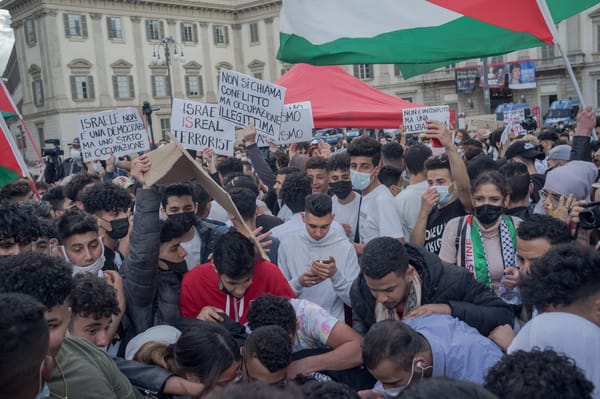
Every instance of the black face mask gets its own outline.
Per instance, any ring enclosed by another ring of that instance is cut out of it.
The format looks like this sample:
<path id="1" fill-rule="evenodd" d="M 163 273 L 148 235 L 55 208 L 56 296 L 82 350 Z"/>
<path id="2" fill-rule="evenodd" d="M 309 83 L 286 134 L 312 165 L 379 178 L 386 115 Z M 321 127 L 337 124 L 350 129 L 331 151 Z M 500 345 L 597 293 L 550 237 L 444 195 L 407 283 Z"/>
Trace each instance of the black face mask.
<path id="1" fill-rule="evenodd" d="M 178 262 L 171 262 L 164 259 L 160 259 L 160 262 L 161 261 L 167 265 L 168 269 L 176 274 L 180 281 L 181 281 L 185 273 L 187 273 L 188 269 L 186 261 Z"/>
<path id="2" fill-rule="evenodd" d="M 504 212 L 504 208 L 500 206 L 486 204 L 486 205 L 479 206 L 474 208 L 474 216 L 483 224 L 491 224 L 495 222 Z"/>
<path id="3" fill-rule="evenodd" d="M 107 231 L 107 234 L 111 239 L 116 240 L 120 239 L 124 237 L 128 234 L 129 228 L 129 220 L 126 216 L 125 218 L 117 219 L 110 221 L 111 231 Z"/>
<path id="4" fill-rule="evenodd" d="M 340 199 L 344 199 L 348 197 L 352 191 L 352 182 L 350 181 L 337 181 L 339 182 L 329 183 L 329 185 L 330 191 Z"/>
<path id="5" fill-rule="evenodd" d="M 185 232 L 189 231 L 194 224 L 196 220 L 196 217 L 195 212 L 191 211 L 191 212 L 178 213 L 176 214 L 168 215 L 168 218 L 173 221 L 183 225 Z"/>

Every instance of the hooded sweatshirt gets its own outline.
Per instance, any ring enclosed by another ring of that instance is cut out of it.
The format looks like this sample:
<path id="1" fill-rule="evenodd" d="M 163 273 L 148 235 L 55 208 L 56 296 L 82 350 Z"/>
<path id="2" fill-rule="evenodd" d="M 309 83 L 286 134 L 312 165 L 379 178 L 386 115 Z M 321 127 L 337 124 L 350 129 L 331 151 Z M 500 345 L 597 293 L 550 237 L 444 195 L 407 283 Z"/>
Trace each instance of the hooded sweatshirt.
<path id="1" fill-rule="evenodd" d="M 331 228 L 325 237 L 318 241 L 311 237 L 305 228 L 286 235 L 281 238 L 278 256 L 278 264 L 288 282 L 299 298 L 311 301 L 319 305 L 339 320 L 344 321 L 344 303 L 350 305 L 349 291 L 352 284 L 359 272 L 358 260 L 353 246 L 345 236 Z M 337 270 L 333 276 L 311 287 L 301 287 L 298 277 L 308 270 L 313 260 L 327 260 L 330 256 L 334 258 Z"/>

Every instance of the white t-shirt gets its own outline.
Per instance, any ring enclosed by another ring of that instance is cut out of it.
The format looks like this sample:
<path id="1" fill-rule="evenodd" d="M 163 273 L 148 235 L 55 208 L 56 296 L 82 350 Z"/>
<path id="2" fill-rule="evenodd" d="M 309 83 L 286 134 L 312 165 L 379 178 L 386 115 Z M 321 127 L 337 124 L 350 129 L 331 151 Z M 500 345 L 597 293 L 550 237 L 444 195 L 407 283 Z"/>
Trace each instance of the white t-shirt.
<path id="1" fill-rule="evenodd" d="M 419 211 L 420 211 L 422 196 L 429 186 L 425 179 L 424 181 L 409 185 L 395 197 L 395 201 L 399 214 L 403 221 L 403 227 L 405 235 L 405 240 L 408 241 L 413 228 L 416 223 Z"/>
<path id="2" fill-rule="evenodd" d="M 227 212 L 217 201 L 213 200 L 211 203 L 211 206 L 208 217 L 210 219 L 219 221 L 223 223 L 225 223 L 228 219 L 229 221 L 229 216 Z"/>
<path id="3" fill-rule="evenodd" d="M 277 215 L 277 217 L 286 222 L 292 218 L 293 214 L 290 208 L 286 205 L 281 203 L 280 205 L 280 209 Z"/>
<path id="4" fill-rule="evenodd" d="M 381 184 L 368 194 L 362 197 L 362 203 L 360 209 L 360 221 L 359 228 L 360 242 L 364 244 L 375 238 L 385 236 L 395 238 L 404 238 L 404 232 L 402 226 L 402 220 L 397 209 L 393 196 L 385 185 Z"/>
<path id="5" fill-rule="evenodd" d="M 357 225 L 361 194 L 355 193 L 354 199 L 350 202 L 346 204 L 341 204 L 336 196 L 332 196 L 332 207 L 335 219 L 338 223 L 342 224 L 348 224 L 351 228 L 351 233 L 348 238 L 352 243 L 354 241 L 355 233 Z"/>
<path id="6" fill-rule="evenodd" d="M 188 270 L 191 270 L 195 267 L 201 264 L 201 239 L 197 229 L 194 226 L 194 235 L 191 241 L 185 242 L 181 242 L 180 246 L 181 245 L 187 253 L 185 260 L 187 264 Z"/>

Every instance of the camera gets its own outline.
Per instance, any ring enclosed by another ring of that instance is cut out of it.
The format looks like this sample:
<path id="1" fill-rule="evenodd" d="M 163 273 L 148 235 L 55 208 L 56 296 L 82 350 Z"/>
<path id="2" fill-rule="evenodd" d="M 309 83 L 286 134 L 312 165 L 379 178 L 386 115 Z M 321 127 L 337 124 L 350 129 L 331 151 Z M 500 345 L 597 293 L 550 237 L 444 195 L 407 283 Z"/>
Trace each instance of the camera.
<path id="1" fill-rule="evenodd" d="M 53 157 L 58 157 L 64 155 L 64 151 L 60 148 L 60 140 L 58 139 L 48 139 L 43 142 L 48 145 L 51 145 L 51 147 L 46 147 L 42 148 L 42 156 Z"/>
<path id="2" fill-rule="evenodd" d="M 600 228 L 600 208 L 596 202 L 592 204 L 596 206 L 592 206 L 580 212 L 579 217 L 579 226 L 583 229 L 588 230 L 598 228 Z M 591 203 L 587 206 L 592 205 Z"/>

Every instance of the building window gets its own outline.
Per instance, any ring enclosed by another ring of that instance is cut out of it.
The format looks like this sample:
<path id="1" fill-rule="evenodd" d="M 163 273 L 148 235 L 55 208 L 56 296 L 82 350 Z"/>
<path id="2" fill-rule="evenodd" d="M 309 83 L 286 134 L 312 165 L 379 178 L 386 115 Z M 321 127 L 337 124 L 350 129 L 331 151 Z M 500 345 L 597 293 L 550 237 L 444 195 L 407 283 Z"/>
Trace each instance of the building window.
<path id="1" fill-rule="evenodd" d="M 202 77 L 198 75 L 185 75 L 186 92 L 188 97 L 203 97 L 203 86 Z"/>
<path id="2" fill-rule="evenodd" d="M 553 44 L 552 45 L 548 45 L 543 47 L 541 47 L 541 55 L 542 63 L 545 64 L 550 64 L 554 61 L 555 55 L 555 48 Z"/>
<path id="3" fill-rule="evenodd" d="M 113 75 L 113 85 L 114 95 L 116 99 L 130 99 L 135 96 L 134 91 L 133 80 L 133 76 L 129 75 Z"/>
<path id="4" fill-rule="evenodd" d="M 155 20 L 146 20 L 146 36 L 148 41 L 158 41 L 163 39 L 164 35 L 164 25 L 163 21 Z"/>
<path id="5" fill-rule="evenodd" d="M 112 40 L 113 39 L 123 39 L 123 32 L 122 28 L 121 19 L 120 17 L 107 17 L 107 24 L 108 38 Z"/>
<path id="6" fill-rule="evenodd" d="M 168 80 L 166 75 L 152 75 L 152 89 L 153 97 L 168 97 L 170 94 L 170 89 Z"/>
<path id="7" fill-rule="evenodd" d="M 596 92 L 597 100 L 596 107 L 600 107 L 600 80 L 596 80 Z"/>
<path id="8" fill-rule="evenodd" d="M 94 92 L 93 77 L 88 75 L 89 76 L 71 76 L 71 81 L 72 97 L 74 101 L 81 100 L 85 100 L 94 99 Z"/>
<path id="9" fill-rule="evenodd" d="M 191 43 L 197 43 L 198 41 L 197 27 L 196 24 L 192 23 L 182 23 L 181 26 L 182 42 Z"/>
<path id="10" fill-rule="evenodd" d="M 34 105 L 39 107 L 44 105 L 43 83 L 41 79 L 36 79 L 32 81 L 32 89 L 33 99 Z"/>
<path id="11" fill-rule="evenodd" d="M 259 42 L 259 36 L 258 27 L 258 23 L 254 22 L 256 23 L 250 23 L 249 27 L 250 31 L 250 43 L 254 44 Z"/>
<path id="12" fill-rule="evenodd" d="M 372 80 L 373 78 L 373 65 L 371 64 L 355 64 L 353 68 L 354 70 L 354 76 L 362 80 Z"/>
<path id="13" fill-rule="evenodd" d="M 503 55 L 498 55 L 500 56 L 496 56 L 490 57 L 490 63 L 492 64 L 497 63 L 501 63 L 505 60 L 504 59 Z"/>
<path id="14" fill-rule="evenodd" d="M 401 72 L 400 68 L 398 64 L 394 64 L 394 76 L 399 77 L 401 77 Z"/>
<path id="15" fill-rule="evenodd" d="M 254 78 L 261 80 L 263 79 L 263 73 L 261 72 L 255 72 L 252 74 Z"/>
<path id="16" fill-rule="evenodd" d="M 33 18 L 30 18 L 26 19 L 24 24 L 25 36 L 27 45 L 34 45 L 37 41 L 36 35 L 35 22 Z"/>
<path id="17" fill-rule="evenodd" d="M 167 132 L 168 134 L 171 130 L 170 125 L 170 119 L 168 118 L 161 118 L 160 121 L 161 131 L 162 137 L 163 139 L 167 139 L 168 135 Z"/>
<path id="18" fill-rule="evenodd" d="M 65 33 L 67 37 L 72 38 L 86 38 L 88 34 L 87 33 L 87 24 L 85 15 L 77 14 L 64 14 L 64 21 Z"/>
<path id="19" fill-rule="evenodd" d="M 214 25 L 214 41 L 215 45 L 229 45 L 228 27 L 224 25 Z"/>
<path id="20" fill-rule="evenodd" d="M 409 102 L 413 102 L 413 97 L 411 96 L 404 96 L 406 97 L 401 97 L 401 99 Z"/>

